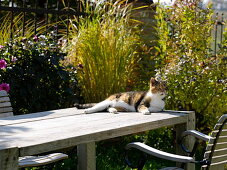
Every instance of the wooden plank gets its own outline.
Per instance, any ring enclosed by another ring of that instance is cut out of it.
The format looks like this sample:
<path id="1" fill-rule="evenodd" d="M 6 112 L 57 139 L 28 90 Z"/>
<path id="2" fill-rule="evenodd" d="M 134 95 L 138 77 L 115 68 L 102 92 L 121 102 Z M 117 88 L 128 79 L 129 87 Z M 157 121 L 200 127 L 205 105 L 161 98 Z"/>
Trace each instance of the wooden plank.
<path id="1" fill-rule="evenodd" d="M 214 130 L 219 130 L 222 125 L 221 123 L 217 123 L 214 128 Z M 227 129 L 227 124 L 226 122 L 223 128 L 223 129 Z"/>
<path id="2" fill-rule="evenodd" d="M 226 170 L 225 165 L 226 167 L 226 159 L 225 161 L 217 163 L 215 163 L 211 164 L 209 170 Z"/>
<path id="3" fill-rule="evenodd" d="M 188 113 L 187 128 L 187 130 L 194 130 L 195 128 L 195 113 L 196 112 L 192 111 Z M 192 150 L 194 145 L 195 141 L 194 137 L 190 136 L 188 136 L 186 141 L 185 145 L 188 146 L 189 150 Z M 189 164 L 189 162 L 186 166 L 186 168 L 187 170 L 191 170 L 195 169 L 195 164 Z"/>
<path id="4" fill-rule="evenodd" d="M 12 112 L 13 111 L 12 107 L 3 107 L 5 108 L 0 108 L 0 114 L 3 113 Z"/>
<path id="5" fill-rule="evenodd" d="M 75 122 L 76 122 L 80 123 L 77 125 L 81 127 L 85 126 L 87 129 L 87 122 L 89 121 L 91 125 L 94 124 L 96 125 L 98 120 L 102 120 L 101 124 L 106 124 L 114 122 L 118 125 L 119 121 L 127 125 L 127 124 L 142 123 L 148 123 L 151 121 L 165 121 L 169 124 L 185 122 L 186 117 L 183 116 L 185 115 L 174 115 L 176 114 L 171 115 L 162 113 L 158 114 L 154 114 L 149 116 L 143 115 L 140 113 L 125 113 L 114 115 L 115 114 L 105 113 L 97 113 L 99 114 L 83 115 L 73 115 L 58 117 L 53 117 L 55 118 L 50 117 L 46 119 L 42 119 L 42 121 L 34 121 L 34 122 L 29 119 L 26 122 L 21 123 L 20 122 L 21 126 L 27 126 L 32 133 L 35 133 L 36 130 L 40 131 L 42 130 L 53 129 L 53 130 L 58 127 L 62 126 L 64 128 L 69 126 L 75 126 L 76 128 Z M 9 125 L 5 128 L 3 126 L 2 133 L 0 134 L 4 134 L 4 132 L 12 131 L 11 129 L 11 125 L 13 126 L 18 124 L 16 121 L 15 123 L 11 124 L 7 124 Z M 14 133 L 19 133 L 22 131 L 19 129 L 17 130 L 15 129 Z M 174 118 L 178 117 L 177 119 L 172 121 L 167 119 L 172 119 L 176 119 Z M 59 123 L 59 122 L 64 122 L 60 124 Z M 126 122 L 125 120 L 129 120 Z M 23 123 L 27 124 L 23 125 Z"/>
<path id="6" fill-rule="evenodd" d="M 216 150 L 220 149 L 227 148 L 227 142 L 222 142 L 224 143 L 217 143 L 215 148 Z M 208 144 L 206 150 L 209 151 L 210 151 L 213 145 L 214 144 Z"/>
<path id="7" fill-rule="evenodd" d="M 18 170 L 18 161 L 19 151 L 17 147 L 12 147 L 8 148 L 3 149 L 5 150 L 0 150 L 0 169 L 3 170 Z"/>
<path id="8" fill-rule="evenodd" d="M 176 140 L 177 142 L 175 147 L 176 149 L 176 154 L 181 155 L 185 155 L 186 157 L 186 155 L 185 151 L 184 153 L 180 146 L 178 142 L 181 140 L 181 135 L 186 129 L 187 131 L 187 123 L 185 122 L 186 123 L 182 124 L 175 125 L 176 136 Z M 182 163 L 180 163 L 176 162 L 176 166 L 179 167 L 181 167 Z"/>
<path id="9" fill-rule="evenodd" d="M 8 96 L 7 92 L 3 90 L 1 90 L 0 93 L 0 97 L 2 96 L 5 97 L 3 96 Z"/>
<path id="10" fill-rule="evenodd" d="M 224 170 L 227 169 L 223 166 L 225 166 L 225 162 L 224 164 L 220 163 L 221 164 L 213 164 L 209 166 L 209 170 Z M 201 170 L 207 170 L 208 165 L 207 167 L 207 165 L 203 165 L 201 168 Z"/>
<path id="11" fill-rule="evenodd" d="M 195 128 L 195 112 L 193 111 L 189 111 L 188 114 L 187 122 L 185 124 L 177 125 L 175 126 L 176 130 L 176 138 L 178 142 L 181 140 L 181 134 L 186 130 L 194 130 Z M 184 142 L 185 142 L 184 145 L 190 150 L 192 150 L 192 148 L 194 144 L 194 137 L 190 136 L 187 136 Z M 176 154 L 182 155 L 186 155 L 186 154 L 182 149 L 178 143 L 176 146 Z M 193 164 L 187 164 L 185 168 L 186 169 L 190 170 L 195 169 L 195 165 Z M 180 167 L 181 165 L 181 163 L 177 163 L 177 166 Z"/>
<path id="12" fill-rule="evenodd" d="M 10 101 L 9 97 L 0 97 L 0 103 L 5 102 L 9 102 Z"/>
<path id="13" fill-rule="evenodd" d="M 85 115 L 80 115 L 76 116 L 64 117 L 52 119 L 46 119 L 41 121 L 43 122 L 31 122 L 29 121 L 23 124 L 20 125 L 24 127 L 26 126 L 29 127 L 29 131 L 36 135 L 36 131 L 40 131 L 45 130 L 45 132 L 49 133 L 48 130 L 55 132 L 58 129 L 55 129 L 60 127 L 62 129 L 69 128 L 73 127 L 78 128 L 81 130 L 82 127 L 85 127 L 85 130 L 89 130 L 89 128 L 90 127 L 95 126 L 98 124 L 104 124 L 106 129 L 110 128 L 111 130 L 112 128 L 112 124 L 110 123 L 114 123 L 118 126 L 119 122 L 126 126 L 131 124 L 135 124 L 150 123 L 150 121 L 158 121 L 161 119 L 163 121 L 167 121 L 166 126 L 167 124 L 168 123 L 173 124 L 171 123 L 181 122 L 183 117 L 180 118 L 180 117 L 172 121 L 167 119 L 173 118 L 177 118 L 175 116 L 165 115 L 165 114 L 160 118 L 160 114 L 153 115 L 152 117 L 150 116 L 145 116 L 139 113 L 127 114 L 121 114 L 115 115 L 108 113 L 99 113 L 101 114 Z M 12 128 L 13 132 L 17 134 L 15 135 L 20 135 L 20 132 L 24 132 L 20 129 L 15 129 L 14 130 L 14 123 L 12 126 L 2 127 L 2 132 L 0 135 L 4 135 L 4 133 L 12 132 Z M 59 123 L 60 121 L 65 122 L 60 124 Z M 75 122 L 79 122 L 79 124 L 75 124 Z M 89 122 L 89 126 L 88 128 L 87 125 L 88 127 L 87 122 Z M 96 122 L 99 121 L 102 120 L 102 122 Z M 28 134 L 27 132 L 24 134 Z M 17 127 L 16 123 L 15 126 Z"/>
<path id="14" fill-rule="evenodd" d="M 7 125 L 20 123 L 32 121 L 38 121 L 46 119 L 56 118 L 60 118 L 64 116 L 70 116 L 79 115 L 83 115 L 83 109 L 78 109 L 75 107 L 73 108 L 69 108 L 56 110 L 40 112 L 38 113 L 34 113 L 23 115 L 16 116 L 9 119 L 0 119 L 0 126 L 3 125 Z M 187 116 L 187 111 L 182 112 L 184 111 L 178 112 L 180 111 L 175 111 L 169 112 L 171 111 L 167 111 L 163 112 L 160 112 L 164 114 L 169 114 L 177 116 Z M 127 112 L 129 114 L 134 114 L 137 112 L 131 112 L 133 113 Z M 109 114 L 111 113 L 107 113 L 101 112 L 104 114 Z M 122 114 L 127 114 L 125 113 L 119 113 Z M 95 114 L 97 114 L 96 112 Z M 98 114 L 100 114 L 99 112 Z"/>
<path id="15" fill-rule="evenodd" d="M 221 163 L 219 162 L 226 163 L 227 163 L 227 154 L 224 155 L 214 156 L 212 158 L 211 164 L 216 163 Z"/>
<path id="16" fill-rule="evenodd" d="M 77 169 L 82 170 L 95 170 L 96 168 L 96 149 L 95 149 L 96 147 L 95 142 L 91 142 L 89 143 L 83 144 L 79 144 L 77 147 L 78 163 Z"/>
<path id="17" fill-rule="evenodd" d="M 219 149 L 214 151 L 213 156 L 218 156 L 227 154 L 227 148 L 223 148 L 225 149 Z M 211 152 L 212 151 L 206 151 L 204 155 L 204 157 L 208 158 Z"/>
<path id="18" fill-rule="evenodd" d="M 10 107 L 11 105 L 11 103 L 9 102 L 2 102 L 4 103 L 0 103 L 0 108 L 5 107 Z"/>
<path id="19" fill-rule="evenodd" d="M 14 116 L 13 113 L 14 112 L 8 112 L 6 113 L 0 113 L 0 118 L 2 118 Z"/>
<path id="20" fill-rule="evenodd" d="M 51 154 L 39 156 L 31 156 L 19 157 L 19 166 L 20 168 L 29 167 L 34 167 L 38 166 L 45 165 L 56 162 L 60 160 L 62 160 L 68 158 L 68 155 L 61 153 L 53 153 Z"/>
<path id="21" fill-rule="evenodd" d="M 218 142 L 221 143 L 227 142 L 227 136 L 219 136 Z"/>
<path id="22" fill-rule="evenodd" d="M 111 138 L 140 132 L 176 124 L 180 124 L 187 121 L 187 115 L 178 115 L 172 114 L 158 113 L 150 115 L 143 115 L 139 113 L 134 113 L 129 115 L 129 113 L 124 113 L 116 115 L 111 114 L 107 113 L 98 113 L 100 114 L 82 115 L 70 116 L 66 117 L 44 120 L 36 122 L 31 122 L 12 125 L 0 128 L 1 133 L 1 139 L 1 143 L 3 142 L 10 141 L 10 144 L 14 145 L 14 142 L 21 147 L 21 156 L 28 155 L 36 154 L 40 153 L 72 146 L 82 143 L 87 143 Z M 97 120 L 106 120 L 100 123 L 101 122 Z M 34 136 L 36 136 L 36 140 L 34 140 Z M 45 137 L 50 135 L 50 138 Z M 163 120 L 162 117 L 166 117 Z M 6 133 L 2 136 L 2 133 Z M 10 135 L 9 137 L 7 133 Z M 65 122 L 66 124 L 62 123 Z"/>
<path id="23" fill-rule="evenodd" d="M 220 135 L 223 136 L 227 136 L 227 129 L 223 129 Z M 213 137 L 217 137 L 216 136 L 218 132 L 218 130 L 214 131 L 213 130 L 211 136 Z"/>
<path id="24" fill-rule="evenodd" d="M 76 110 L 78 109 L 74 107 L 74 108 L 61 109 L 57 110 L 47 111 L 35 113 L 28 114 L 24 115 L 20 115 L 8 118 L 1 118 L 0 121 L 0 126 L 4 126 L 14 124 L 26 123 L 27 122 L 37 121 L 49 119 L 58 118 L 65 116 L 70 116 L 82 114 L 83 110 Z"/>

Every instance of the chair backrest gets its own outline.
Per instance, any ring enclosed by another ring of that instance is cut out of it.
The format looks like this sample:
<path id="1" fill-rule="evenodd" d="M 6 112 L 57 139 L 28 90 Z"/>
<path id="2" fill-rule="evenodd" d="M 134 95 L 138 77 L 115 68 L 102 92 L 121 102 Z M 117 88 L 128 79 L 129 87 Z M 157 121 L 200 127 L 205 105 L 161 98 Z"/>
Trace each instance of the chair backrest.
<path id="1" fill-rule="evenodd" d="M 202 170 L 206 169 L 207 170 L 222 170 L 226 169 L 227 161 L 227 114 L 225 114 L 221 116 L 214 128 L 214 132 L 213 130 L 210 136 L 214 138 L 208 142 L 204 156 L 204 160 L 206 160 L 210 161 L 211 164 L 202 166 Z"/>
<path id="2" fill-rule="evenodd" d="M 13 109 L 12 109 L 10 100 L 8 95 L 6 91 L 2 90 L 1 92 L 0 90 L 0 118 L 6 117 L 13 116 Z"/>

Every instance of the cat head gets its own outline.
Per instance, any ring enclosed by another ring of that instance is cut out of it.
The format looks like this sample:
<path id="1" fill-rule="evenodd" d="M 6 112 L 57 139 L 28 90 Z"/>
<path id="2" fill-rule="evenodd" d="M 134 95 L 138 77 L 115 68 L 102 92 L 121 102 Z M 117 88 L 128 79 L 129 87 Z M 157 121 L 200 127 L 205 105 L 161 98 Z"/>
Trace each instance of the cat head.
<path id="1" fill-rule="evenodd" d="M 152 94 L 156 94 L 160 95 L 160 97 L 164 98 L 166 96 L 166 92 L 167 86 L 165 81 L 158 80 L 152 77 L 150 80 L 150 91 Z"/>

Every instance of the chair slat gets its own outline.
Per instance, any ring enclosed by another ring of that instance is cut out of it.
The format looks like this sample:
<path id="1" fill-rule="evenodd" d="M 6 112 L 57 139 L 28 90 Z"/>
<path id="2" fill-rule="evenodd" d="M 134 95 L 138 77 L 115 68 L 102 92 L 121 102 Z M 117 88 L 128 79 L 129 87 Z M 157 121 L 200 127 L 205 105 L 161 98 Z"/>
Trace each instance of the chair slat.
<path id="1" fill-rule="evenodd" d="M 9 97 L 0 97 L 0 103 L 7 102 L 11 101 L 10 100 Z"/>
<path id="2" fill-rule="evenodd" d="M 227 136 L 219 136 L 218 142 L 221 143 L 227 142 Z"/>
<path id="3" fill-rule="evenodd" d="M 217 123 L 214 128 L 214 130 L 219 130 L 222 125 L 221 123 Z M 226 122 L 223 128 L 223 129 L 227 129 L 227 124 Z"/>
<path id="4" fill-rule="evenodd" d="M 68 155 L 61 153 L 55 153 L 51 154 L 42 156 L 32 156 L 20 157 L 19 160 L 19 166 L 20 168 L 24 167 L 28 167 L 44 165 L 48 164 L 61 160 L 68 158 Z"/>
<path id="5" fill-rule="evenodd" d="M 6 113 L 0 113 L 0 118 L 11 117 L 9 116 L 14 116 L 13 112 L 8 112 Z"/>
<path id="6" fill-rule="evenodd" d="M 213 156 L 218 156 L 227 154 L 227 148 L 225 148 L 223 149 L 215 150 L 213 154 Z M 208 158 L 211 152 L 212 151 L 207 151 L 206 150 L 205 155 L 204 157 Z"/>
<path id="7" fill-rule="evenodd" d="M 223 163 L 227 162 L 227 154 L 224 155 L 214 156 L 212 158 L 211 164 L 218 163 Z"/>
<path id="8" fill-rule="evenodd" d="M 8 96 L 7 92 L 3 90 L 1 90 L 0 93 L 0 97 Z"/>
<path id="9" fill-rule="evenodd" d="M 0 114 L 3 113 L 12 112 L 13 111 L 12 107 L 3 107 L 5 108 L 0 108 Z"/>
<path id="10" fill-rule="evenodd" d="M 216 150 L 220 149 L 227 148 L 227 142 L 223 142 L 221 143 L 217 143 L 215 148 Z M 212 149 L 213 144 L 208 144 L 206 150 L 209 151 Z"/>
<path id="11" fill-rule="evenodd" d="M 209 170 L 225 170 L 224 165 L 225 167 L 226 161 L 223 161 L 225 162 L 214 163 L 210 165 Z M 202 170 L 207 170 L 207 167 L 209 166 L 205 165 L 203 167 L 202 165 Z"/>
<path id="12" fill-rule="evenodd" d="M 10 107 L 11 105 L 11 103 L 9 102 L 3 102 L 5 103 L 0 103 L 0 108 L 6 107 Z"/>
<path id="13" fill-rule="evenodd" d="M 0 116 L 1 118 L 11 116 L 13 116 L 13 110 L 11 106 L 10 99 L 8 96 L 8 95 L 6 91 L 0 91 Z"/>
<path id="14" fill-rule="evenodd" d="M 227 129 L 223 129 L 221 133 L 221 136 L 227 136 Z M 218 131 L 218 130 L 214 131 L 213 131 L 211 135 L 213 137 L 215 137 L 217 135 Z"/>

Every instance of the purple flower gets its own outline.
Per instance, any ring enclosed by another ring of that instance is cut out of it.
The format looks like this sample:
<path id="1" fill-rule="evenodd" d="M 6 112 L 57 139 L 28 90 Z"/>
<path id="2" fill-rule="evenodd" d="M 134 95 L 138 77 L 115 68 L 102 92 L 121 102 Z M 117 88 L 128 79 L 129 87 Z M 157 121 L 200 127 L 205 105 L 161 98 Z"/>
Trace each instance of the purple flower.
<path id="1" fill-rule="evenodd" d="M 5 83 L 1 83 L 3 84 L 0 84 L 0 91 L 5 90 L 7 92 L 9 92 L 10 88 L 9 84 Z"/>
<path id="2" fill-rule="evenodd" d="M 17 58 L 16 57 L 12 57 L 11 60 L 14 64 L 17 60 Z"/>
<path id="3" fill-rule="evenodd" d="M 5 46 L 0 45 L 0 49 L 1 49 Z"/>
<path id="4" fill-rule="evenodd" d="M 37 35 L 36 34 L 33 38 L 33 39 L 36 43 L 39 39 Z"/>
<path id="5" fill-rule="evenodd" d="M 0 62 L 0 69 L 2 69 L 6 68 L 7 63 L 6 62 L 4 59 L 1 59 Z"/>

